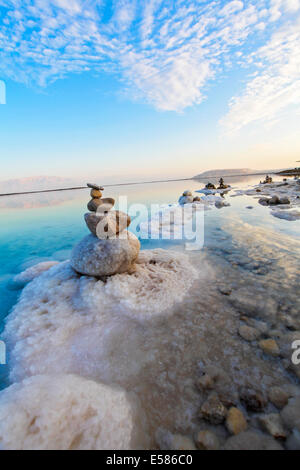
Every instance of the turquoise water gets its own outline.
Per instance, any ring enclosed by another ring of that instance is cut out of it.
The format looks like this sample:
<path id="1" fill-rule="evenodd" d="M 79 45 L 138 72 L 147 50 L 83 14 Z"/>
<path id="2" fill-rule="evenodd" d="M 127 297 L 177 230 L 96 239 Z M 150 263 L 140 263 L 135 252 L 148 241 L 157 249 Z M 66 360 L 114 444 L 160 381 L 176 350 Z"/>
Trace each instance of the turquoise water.
<path id="1" fill-rule="evenodd" d="M 14 286 L 12 281 L 15 275 L 23 271 L 28 267 L 42 261 L 53 260 L 62 261 L 69 258 L 72 247 L 88 232 L 83 219 L 89 197 L 89 192 L 84 190 L 54 194 L 41 194 L 1 198 L 0 207 L 0 334 L 3 329 L 4 319 L 18 299 L 20 292 Z M 245 196 L 233 197 L 225 196 L 232 206 L 220 210 L 214 209 L 205 213 L 205 248 L 216 249 L 224 247 L 225 239 L 230 251 L 230 233 L 225 234 L 222 228 L 224 223 L 237 218 L 255 227 L 265 227 L 298 238 L 300 221 L 293 222 L 277 219 L 270 215 L 269 210 L 259 205 L 253 198 Z M 114 197 L 117 201 L 119 196 L 127 196 L 129 204 L 140 203 L 145 205 L 177 202 L 178 198 L 186 188 L 194 191 L 204 186 L 196 181 L 160 183 L 139 186 L 116 187 L 105 190 L 105 196 Z M 149 248 L 155 246 L 171 247 L 175 242 L 148 241 L 142 240 L 142 248 Z M 235 179 L 231 185 L 238 187 L 244 187 L 258 182 L 256 178 Z M 0 366 L 0 375 L 1 387 L 6 386 L 7 366 Z M 246 209 L 248 205 L 253 205 L 253 210 Z"/>

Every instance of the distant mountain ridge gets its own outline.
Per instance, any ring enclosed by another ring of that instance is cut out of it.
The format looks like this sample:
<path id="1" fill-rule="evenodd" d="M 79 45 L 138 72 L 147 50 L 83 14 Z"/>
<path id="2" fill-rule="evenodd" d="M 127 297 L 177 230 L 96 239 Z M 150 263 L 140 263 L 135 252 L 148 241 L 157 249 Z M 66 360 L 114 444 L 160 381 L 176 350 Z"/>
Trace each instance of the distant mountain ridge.
<path id="1" fill-rule="evenodd" d="M 0 193 L 6 193 L 21 192 L 40 190 L 54 189 L 64 187 L 68 187 L 79 184 L 78 180 L 67 178 L 52 176 L 39 176 L 35 177 L 30 177 L 0 181 Z"/>
<path id="2" fill-rule="evenodd" d="M 209 177 L 214 178 L 221 177 L 251 175 L 261 174 L 265 174 L 270 173 L 270 174 L 275 173 L 276 170 L 255 170 L 247 168 L 242 168 L 238 169 L 225 169 L 209 170 L 201 173 L 193 177 L 193 179 L 202 178 L 207 178 Z"/>

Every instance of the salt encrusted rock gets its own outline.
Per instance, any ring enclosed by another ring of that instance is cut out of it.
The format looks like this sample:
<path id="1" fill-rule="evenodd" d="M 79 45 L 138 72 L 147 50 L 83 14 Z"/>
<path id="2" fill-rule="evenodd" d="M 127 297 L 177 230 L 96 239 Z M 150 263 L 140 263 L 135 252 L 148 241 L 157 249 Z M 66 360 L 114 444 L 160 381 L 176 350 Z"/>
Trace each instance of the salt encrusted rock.
<path id="1" fill-rule="evenodd" d="M 244 339 L 247 341 L 253 341 L 257 340 L 260 336 L 260 332 L 254 328 L 246 325 L 242 325 L 239 329 L 239 335 Z"/>
<path id="2" fill-rule="evenodd" d="M 289 450 L 300 450 L 300 432 L 296 429 L 295 428 L 287 440 L 285 444 L 286 449 Z"/>
<path id="3" fill-rule="evenodd" d="M 233 407 L 229 409 L 228 414 L 226 420 L 226 426 L 229 432 L 232 434 L 236 435 L 246 430 L 248 426 L 245 418 L 243 414 L 238 408 Z"/>
<path id="4" fill-rule="evenodd" d="M 178 434 L 176 434 L 172 436 L 170 448 L 167 450 L 189 451 L 187 450 L 197 450 L 193 441 L 190 437 Z"/>
<path id="5" fill-rule="evenodd" d="M 276 205 L 280 204 L 280 200 L 278 196 L 276 195 L 275 195 L 270 198 L 272 199 L 269 199 L 268 203 L 271 205 Z"/>
<path id="6" fill-rule="evenodd" d="M 263 415 L 258 417 L 258 421 L 259 421 L 262 427 L 262 429 L 266 431 L 274 437 L 274 438 L 279 439 L 286 439 L 287 435 L 287 434 L 283 427 L 282 421 L 280 415 L 276 413 L 271 413 L 273 414 Z"/>
<path id="7" fill-rule="evenodd" d="M 287 197 L 284 197 L 280 198 L 280 204 L 283 205 L 289 205 L 291 203 L 289 198 Z"/>
<path id="8" fill-rule="evenodd" d="M 227 410 L 223 404 L 220 400 L 217 394 L 213 392 L 201 407 L 199 417 L 203 418 L 212 424 L 221 424 L 225 419 L 227 414 Z"/>
<path id="9" fill-rule="evenodd" d="M 183 192 L 183 196 L 192 196 L 192 192 L 188 190 L 187 190 Z"/>
<path id="10" fill-rule="evenodd" d="M 132 271 L 134 268 L 134 263 L 138 256 L 140 248 L 140 243 L 136 236 L 130 232 L 124 230 L 120 237 L 106 240 L 100 240 L 93 235 L 89 235 L 82 239 L 73 249 L 71 257 L 71 265 L 75 271 L 81 274 L 98 277 L 105 276 Z"/>
<path id="11" fill-rule="evenodd" d="M 268 396 L 270 401 L 279 409 L 281 409 L 286 406 L 290 397 L 291 396 L 289 392 L 279 387 L 272 387 L 269 392 Z"/>
<path id="12" fill-rule="evenodd" d="M 195 444 L 192 439 L 188 436 L 183 435 L 179 434 L 173 434 L 165 429 L 159 428 L 156 432 L 156 442 L 158 446 L 161 450 L 179 450 L 183 451 L 192 450 L 196 450 Z"/>
<path id="13" fill-rule="evenodd" d="M 287 406 L 285 406 L 281 412 L 281 417 L 286 427 L 291 431 L 295 429 L 300 433 L 300 396 L 295 397 L 297 398 L 290 399 Z"/>
<path id="14" fill-rule="evenodd" d="M 267 198 L 260 198 L 258 202 L 262 205 L 264 206 L 268 206 L 269 204 L 269 199 Z"/>
<path id="15" fill-rule="evenodd" d="M 181 196 L 178 201 L 180 205 L 189 204 L 187 203 L 192 203 L 193 201 L 193 196 Z"/>
<path id="16" fill-rule="evenodd" d="M 215 207 L 221 209 L 219 208 L 228 207 L 231 205 L 229 203 L 221 198 L 218 198 L 215 203 Z"/>
<path id="17" fill-rule="evenodd" d="M 235 436 L 230 437 L 225 443 L 224 450 L 283 450 L 282 446 L 271 437 L 260 433 L 249 430 L 241 433 Z"/>
<path id="18" fill-rule="evenodd" d="M 211 390 L 214 388 L 215 380 L 214 378 L 207 374 L 202 375 L 197 381 L 197 386 L 200 391 L 207 390 Z"/>
<path id="19" fill-rule="evenodd" d="M 260 348 L 262 349 L 265 354 L 270 355 L 275 357 L 279 356 L 280 352 L 279 348 L 275 340 L 271 339 L 267 339 L 265 340 L 261 340 L 259 343 Z"/>
<path id="20" fill-rule="evenodd" d="M 148 442 L 145 419 L 138 403 L 133 397 L 122 390 L 98 383 L 73 375 L 47 376 L 43 375 L 30 378 L 11 386 L 0 393 L 0 438 L 1 448 L 7 450 L 111 450 L 118 449 L 123 450 L 147 448 Z"/>
<path id="21" fill-rule="evenodd" d="M 245 388 L 241 390 L 240 397 L 241 401 L 245 404 L 246 408 L 251 411 L 260 411 L 265 408 L 267 404 L 267 400 L 265 396 L 259 391 L 248 388 Z"/>
<path id="22" fill-rule="evenodd" d="M 208 430 L 204 430 L 206 431 L 199 431 L 196 436 L 195 438 L 195 442 L 196 446 L 199 450 L 218 450 L 220 446 L 220 443 L 218 437 L 212 432 Z"/>

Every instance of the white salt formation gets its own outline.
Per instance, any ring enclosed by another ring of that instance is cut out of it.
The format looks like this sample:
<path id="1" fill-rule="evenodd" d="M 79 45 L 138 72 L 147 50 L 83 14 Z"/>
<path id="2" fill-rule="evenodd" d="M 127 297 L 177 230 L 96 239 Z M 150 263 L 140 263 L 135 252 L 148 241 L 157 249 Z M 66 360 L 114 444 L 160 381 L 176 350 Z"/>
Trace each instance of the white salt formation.
<path id="1" fill-rule="evenodd" d="M 145 419 L 142 414 L 136 397 L 119 389 L 100 384 L 72 375 L 63 375 L 59 376 L 37 376 L 11 386 L 1 393 L 0 408 L 0 444 L 3 449 L 10 450 L 108 450 L 118 449 L 122 450 L 147 448 L 149 443 L 145 426 Z"/>
<path id="2" fill-rule="evenodd" d="M 286 179 L 282 182 L 274 182 L 271 177 L 266 177 L 265 181 L 249 189 L 236 191 L 235 195 L 237 196 L 241 195 L 256 196 L 260 204 L 270 209 L 271 215 L 277 218 L 289 221 L 296 221 L 300 219 L 300 213 L 299 209 L 300 203 L 300 180 L 298 179 L 290 180 L 292 179 L 286 180 Z"/>
<path id="3" fill-rule="evenodd" d="M 20 300 L 9 317 L 3 337 L 7 343 L 12 353 L 11 368 L 11 377 L 13 381 L 20 380 L 29 375 L 52 373 L 76 373 L 87 369 L 89 374 L 91 363 L 100 361 L 99 367 L 105 371 L 106 367 L 102 356 L 106 356 L 105 346 L 110 344 L 118 350 L 118 343 L 123 339 L 127 342 L 131 335 L 131 319 L 144 323 L 170 308 L 177 302 L 182 300 L 196 276 L 196 272 L 184 254 L 159 249 L 142 251 L 138 260 L 135 274 L 125 273 L 109 277 L 105 282 L 92 277 L 78 276 L 68 262 L 62 263 L 41 275 L 23 290 Z M 78 349 L 78 342 L 83 342 L 83 338 L 95 338 L 95 348 L 90 348 L 89 339 L 83 346 L 83 350 Z M 122 331 L 128 333 L 122 339 Z"/>
<path id="4" fill-rule="evenodd" d="M 52 267 L 58 264 L 58 262 L 56 261 L 45 261 L 47 262 L 42 262 L 35 265 L 26 269 L 26 270 L 14 277 L 14 282 L 16 283 L 25 284 L 31 281 L 37 277 L 44 272 L 48 270 Z"/>

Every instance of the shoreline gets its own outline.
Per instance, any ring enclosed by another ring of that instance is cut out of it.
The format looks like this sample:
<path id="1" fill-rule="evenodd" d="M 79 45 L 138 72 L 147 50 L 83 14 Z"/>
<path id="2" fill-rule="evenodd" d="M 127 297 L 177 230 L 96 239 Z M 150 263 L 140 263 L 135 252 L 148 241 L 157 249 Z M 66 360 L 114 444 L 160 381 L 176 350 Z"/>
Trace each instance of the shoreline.
<path id="1" fill-rule="evenodd" d="M 126 186 L 147 184 L 164 183 L 186 181 L 190 181 L 207 180 L 208 178 L 215 179 L 222 177 L 221 173 L 220 175 L 197 177 L 184 178 L 174 179 L 155 180 L 138 182 L 118 183 L 103 185 L 105 188 L 112 187 Z M 21 192 L 5 193 L 1 193 L 0 197 L 4 197 L 20 195 L 33 194 L 54 192 L 78 190 L 87 189 L 87 186 L 77 186 L 79 187 L 62 188 L 43 190 L 37 190 Z M 231 178 L 241 177 L 258 176 L 266 175 L 266 171 L 261 173 L 238 174 L 230 175 L 226 175 L 226 179 Z M 267 172 L 271 175 L 275 175 L 278 173 L 272 172 Z"/>

